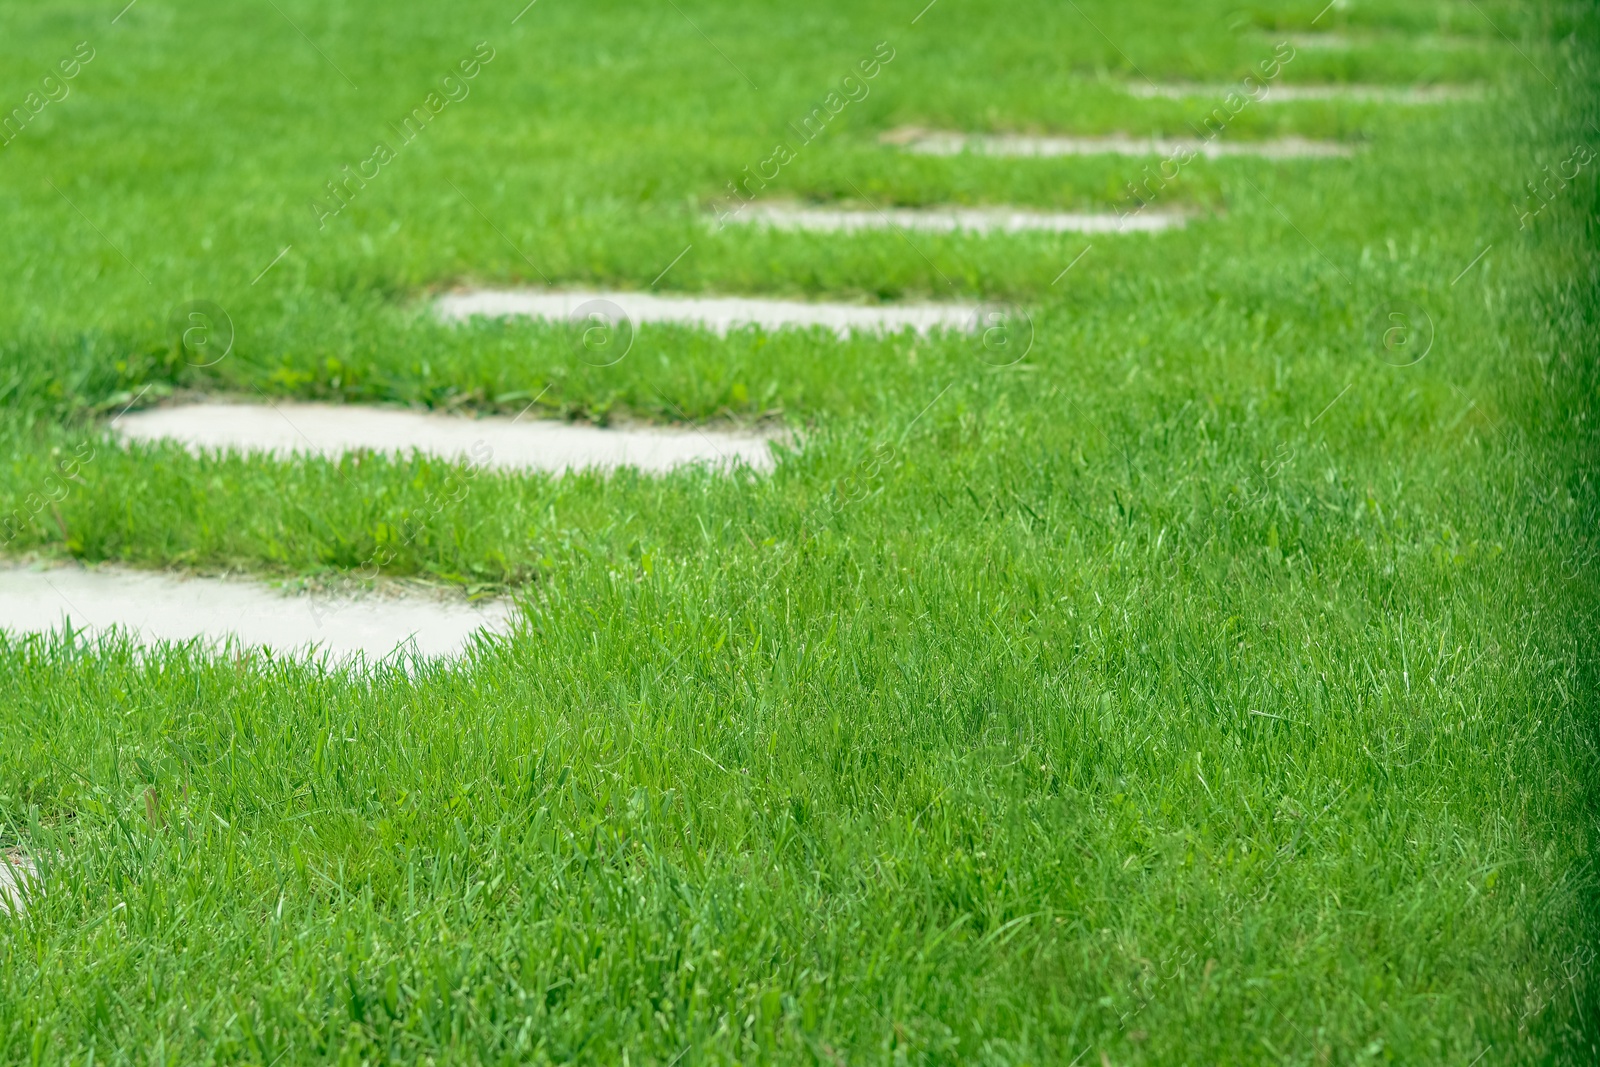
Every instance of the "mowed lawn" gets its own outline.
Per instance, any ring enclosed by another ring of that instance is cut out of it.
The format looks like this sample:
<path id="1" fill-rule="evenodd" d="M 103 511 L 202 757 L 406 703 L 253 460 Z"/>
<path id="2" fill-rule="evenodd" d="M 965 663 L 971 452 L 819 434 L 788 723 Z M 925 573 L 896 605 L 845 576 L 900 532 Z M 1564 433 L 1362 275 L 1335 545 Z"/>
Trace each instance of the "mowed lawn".
<path id="1" fill-rule="evenodd" d="M 924 0 L 813 4 L 301 1 L 40 3 L 0 9 L 0 119 L 23 108 L 0 147 L 0 537 L 4 556 L 336 584 L 383 549 L 388 576 L 522 603 L 516 631 L 455 661 L 365 667 L 68 635 L 0 636 L 0 847 L 31 855 L 45 882 L 22 918 L 0 918 L 0 1060 L 31 1063 L 572 1062 L 611 1064 L 1593 1063 L 1600 1059 L 1600 707 L 1597 703 L 1596 11 L 1590 5 L 1431 0 L 1295 3 Z M 774 472 L 477 476 L 426 458 L 267 461 L 116 444 L 105 425 L 121 409 L 205 394 L 330 400 L 591 421 L 782 427 L 789 441 Z M 1466 85 L 1463 98 L 1421 105 L 1346 99 L 1243 103 L 1220 140 L 1308 139 L 1353 145 L 1349 158 L 1196 158 L 1146 199 L 1189 222 L 1163 234 L 810 234 L 714 224 L 734 182 L 793 148 L 760 199 L 848 207 L 995 206 L 1110 213 L 1163 157 L 918 156 L 879 141 L 887 130 L 1189 137 L 1230 86 L 1282 53 L 1281 85 Z M 564 286 L 859 302 L 992 301 L 1012 307 L 1004 338 L 643 328 L 621 363 L 592 366 L 559 325 L 438 322 L 429 301 L 456 286 Z M 188 351 L 175 339 L 193 300 L 225 309 L 232 346 Z M 1192 101 L 1129 93 L 1148 83 L 1200 85 Z M 794 129 L 822 106 L 831 117 L 809 142 Z"/>

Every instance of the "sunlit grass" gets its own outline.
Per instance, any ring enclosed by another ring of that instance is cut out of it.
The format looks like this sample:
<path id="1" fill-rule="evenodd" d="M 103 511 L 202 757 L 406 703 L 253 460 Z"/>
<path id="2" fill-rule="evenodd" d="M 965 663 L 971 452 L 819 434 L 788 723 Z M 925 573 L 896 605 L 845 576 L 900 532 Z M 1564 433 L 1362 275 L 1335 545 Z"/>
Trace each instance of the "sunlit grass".
<path id="1" fill-rule="evenodd" d="M 460 662 L 362 669 L 63 637 L 0 638 L 0 846 L 26 849 L 46 879 L 23 921 L 0 920 L 0 1051 L 34 1062 L 1145 1063 L 1587 1063 L 1596 1057 L 1594 419 L 1594 176 L 1584 170 L 1522 231 L 1518 198 L 1594 121 L 1591 18 L 1559 8 L 1544 22 L 1485 4 L 1561 92 L 1468 8 L 1419 2 L 1338 9 L 1315 26 L 1382 43 L 1441 34 L 1483 47 L 1303 51 L 1302 80 L 1483 82 L 1486 100 L 1398 112 L 1319 105 L 1244 112 L 1228 136 L 1331 136 L 1364 146 L 1351 161 L 1195 163 L 1162 195 L 1197 217 L 1178 233 L 1106 238 L 773 235 L 706 224 L 726 185 L 881 39 L 898 49 L 867 97 L 782 174 L 771 195 L 898 204 L 1000 203 L 1111 210 L 1141 161 L 911 158 L 876 141 L 892 126 L 1182 134 L 1181 105 L 1122 97 L 1117 81 L 1226 81 L 1318 11 L 1089 4 L 1053 6 L 888 5 L 648 8 L 496 5 L 280 4 L 316 47 L 268 5 L 221 10 L 143 0 L 123 15 L 49 4 L 0 16 L 6 101 L 84 38 L 97 58 L 0 156 L 0 241 L 9 298 L 0 304 L 0 532 L 8 555 L 323 581 L 354 569 L 454 472 L 422 458 L 276 462 L 116 444 L 103 428 L 122 407 L 200 393 L 304 397 L 561 418 L 782 424 L 791 440 L 774 474 L 481 476 L 384 570 L 520 600 L 522 623 Z M 435 322 L 430 295 L 461 282 L 540 284 L 859 300 L 1002 299 L 1032 348 L 1010 367 L 966 336 L 861 338 L 646 328 L 621 364 L 590 368 L 549 325 Z M 497 56 L 406 152 L 322 230 L 306 202 L 482 39 Z M 221 303 L 237 330 L 227 359 L 193 367 L 171 338 L 170 309 L 197 297 Z M 1372 344 L 1400 303 L 1426 312 L 1433 344 L 1414 365 Z"/>

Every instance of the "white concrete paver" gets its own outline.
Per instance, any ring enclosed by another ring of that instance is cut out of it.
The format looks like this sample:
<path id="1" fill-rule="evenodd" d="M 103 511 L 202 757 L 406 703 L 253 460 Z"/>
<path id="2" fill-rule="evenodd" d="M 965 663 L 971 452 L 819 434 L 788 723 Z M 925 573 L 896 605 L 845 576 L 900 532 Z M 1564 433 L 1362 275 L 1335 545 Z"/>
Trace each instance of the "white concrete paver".
<path id="1" fill-rule="evenodd" d="M 667 323 L 702 327 L 723 335 L 737 327 L 755 325 L 769 331 L 823 327 L 843 336 L 856 332 L 891 332 L 908 328 L 924 334 L 934 329 L 971 330 L 975 325 L 976 304 L 865 305 L 740 297 L 680 296 L 618 291 L 476 290 L 442 296 L 437 307 L 441 318 L 456 322 L 475 317 L 529 317 L 559 322 L 569 320 L 582 306 L 599 300 L 618 306 L 636 327 L 648 323 Z"/>
<path id="2" fill-rule="evenodd" d="M 37 891 L 36 870 L 31 860 L 17 850 L 0 850 L 0 914 L 18 918 L 25 914 L 28 894 Z"/>
<path id="3" fill-rule="evenodd" d="M 19 634 L 60 631 L 66 622 L 95 636 L 119 628 L 146 643 L 198 640 L 217 647 L 231 637 L 243 645 L 295 656 L 321 651 L 341 661 L 359 654 L 373 661 L 403 650 L 427 657 L 460 655 L 476 632 L 504 630 L 512 616 L 512 607 L 502 600 L 480 605 L 430 597 L 283 593 L 260 583 L 230 579 L 180 577 L 107 566 L 36 567 L 0 565 L 0 629 Z"/>
<path id="4" fill-rule="evenodd" d="M 209 402 L 155 408 L 124 414 L 113 428 L 125 441 L 174 441 L 197 453 L 209 450 L 267 454 L 280 458 L 311 454 L 330 458 L 359 449 L 402 456 L 416 450 L 428 455 L 501 470 L 563 471 L 628 467 L 658 473 L 696 462 L 728 467 L 740 461 L 757 470 L 770 470 L 774 464 L 768 435 L 703 428 L 667 427 L 602 428 L 527 417 L 495 416 L 479 418 L 365 406 L 288 402 L 278 404 Z"/>
<path id="5" fill-rule="evenodd" d="M 1137 215 L 1119 215 L 1115 213 L 1045 212 L 1013 208 L 923 208 L 845 209 L 751 204 L 736 219 L 747 225 L 765 225 L 776 229 L 836 233 L 849 233 L 875 230 L 981 234 L 1039 232 L 1098 234 L 1154 232 L 1185 226 L 1188 216 L 1177 212 L 1148 212 Z"/>
<path id="6" fill-rule="evenodd" d="M 998 157 L 1055 157 L 1109 155 L 1141 157 L 1166 157 L 1185 150 L 1206 158 L 1251 157 L 1275 160 L 1307 158 L 1340 158 L 1354 155 L 1354 145 L 1292 137 L 1255 141 L 1227 139 L 1137 137 L 1125 135 L 1083 137 L 1065 136 L 1034 136 L 1015 134 L 969 134 L 945 131 L 901 130 L 885 134 L 881 140 L 915 154 L 947 156 L 965 152 Z"/>
<path id="7" fill-rule="evenodd" d="M 1483 95 L 1480 88 L 1472 86 L 1442 85 L 1423 86 L 1347 85 L 1285 85 L 1267 82 L 1252 99 L 1257 103 L 1268 104 L 1314 101 L 1424 105 L 1479 99 Z M 1165 84 L 1129 83 L 1125 88 L 1130 96 L 1148 99 L 1155 98 L 1185 100 L 1222 100 L 1230 93 L 1241 92 L 1239 85 Z"/>

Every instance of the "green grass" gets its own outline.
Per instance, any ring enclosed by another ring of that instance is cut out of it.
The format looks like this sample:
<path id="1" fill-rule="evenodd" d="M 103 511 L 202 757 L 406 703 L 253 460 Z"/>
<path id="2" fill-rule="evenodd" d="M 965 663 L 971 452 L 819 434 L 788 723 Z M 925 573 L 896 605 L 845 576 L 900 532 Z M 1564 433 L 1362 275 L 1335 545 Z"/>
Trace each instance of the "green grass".
<path id="1" fill-rule="evenodd" d="M 0 1059 L 22 1062 L 1163 1063 L 1590 1063 L 1600 1054 L 1595 538 L 1596 188 L 1592 164 L 1522 231 L 1523 185 L 1595 139 L 1595 15 L 1583 6 L 1382 2 L 1329 11 L 1314 27 L 1355 38 L 1352 51 L 1300 51 L 1286 81 L 1482 83 L 1484 100 L 1410 109 L 1324 104 L 1246 108 L 1226 137 L 1332 137 L 1364 146 L 1351 161 L 1196 161 L 1160 201 L 1200 213 L 1186 230 L 1149 237 L 817 237 L 706 226 L 722 188 L 885 39 L 897 56 L 768 192 L 800 200 L 1111 209 L 1142 163 L 1114 158 L 1018 161 L 903 156 L 876 141 L 890 127 L 1183 134 L 1191 105 L 1123 97 L 1117 81 L 1236 79 L 1322 5 L 939 4 L 828 4 L 794 12 L 726 4 L 537 6 L 375 4 L 214 6 L 143 0 L 124 14 L 48 2 L 0 14 L 0 108 L 11 108 L 81 39 L 97 56 L 1 154 L 0 519 L 6 554 L 322 581 L 361 566 L 457 469 L 423 459 L 280 463 L 111 444 L 103 420 L 130 402 L 204 391 L 516 412 L 537 395 L 550 417 L 784 423 L 797 437 L 773 475 L 481 476 L 384 569 L 522 599 L 526 621 L 459 663 L 368 671 L 68 637 L 0 638 L 0 845 L 25 847 L 49 885 L 22 922 L 0 922 Z M 462 281 L 646 287 L 690 243 L 656 289 L 855 299 L 1001 299 L 1028 310 L 1035 343 L 1019 365 L 995 369 L 969 340 L 647 330 L 616 367 L 587 367 L 548 326 L 434 323 L 427 297 Z M 496 58 L 325 230 L 306 203 L 486 38 Z M 166 326 L 173 306 L 198 297 L 226 307 L 238 337 L 216 367 L 188 367 Z M 1435 343 L 1414 367 L 1386 365 L 1368 339 L 1372 316 L 1399 300 L 1427 309 Z"/>

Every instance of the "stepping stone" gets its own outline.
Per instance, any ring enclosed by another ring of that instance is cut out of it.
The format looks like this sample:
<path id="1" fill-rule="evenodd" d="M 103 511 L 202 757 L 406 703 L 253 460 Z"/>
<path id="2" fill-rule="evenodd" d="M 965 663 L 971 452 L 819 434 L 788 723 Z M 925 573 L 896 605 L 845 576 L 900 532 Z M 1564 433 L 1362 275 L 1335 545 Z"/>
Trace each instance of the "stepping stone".
<path id="1" fill-rule="evenodd" d="M 813 208 L 772 205 L 751 205 L 729 220 L 777 229 L 822 232 L 855 232 L 867 230 L 904 230 L 945 233 L 965 232 L 974 234 L 1036 232 L 1099 234 L 1126 232 L 1153 232 L 1185 226 L 1188 216 L 1174 212 L 1147 212 L 1134 215 L 1103 213 L 1040 212 L 1009 208 L 936 209 L 892 208 L 882 210 Z"/>
<path id="2" fill-rule="evenodd" d="M 461 654 L 474 634 L 504 630 L 513 612 L 505 602 L 477 605 L 418 596 L 286 594 L 260 584 L 229 579 L 187 578 L 108 567 L 88 568 L 77 566 L 44 569 L 0 566 L 0 628 L 16 634 L 60 631 L 66 622 L 95 636 L 118 628 L 147 643 L 198 639 L 213 648 L 232 638 L 242 644 L 294 656 L 322 651 L 341 661 L 359 655 L 375 661 L 403 649 L 428 658 Z"/>
<path id="3" fill-rule="evenodd" d="M 1268 83 L 1254 99 L 1258 103 L 1286 103 L 1312 101 L 1334 101 L 1358 103 L 1387 103 L 1405 105 L 1423 105 L 1481 99 L 1483 91 L 1477 86 L 1442 85 L 1428 86 L 1335 85 L 1279 85 Z M 1124 88 L 1133 97 L 1187 100 L 1222 100 L 1230 94 L 1243 92 L 1239 85 L 1217 86 L 1186 84 L 1147 84 L 1129 83 Z"/>
<path id="4" fill-rule="evenodd" d="M 17 850 L 0 850 L 0 913 L 19 918 L 25 913 L 28 893 L 37 891 L 37 871 L 31 860 Z"/>
<path id="5" fill-rule="evenodd" d="M 1411 51 L 1445 51 L 1480 50 L 1493 44 L 1481 38 L 1444 35 L 1373 35 L 1353 36 L 1330 32 L 1320 33 L 1290 34 L 1287 38 L 1288 42 L 1298 49 L 1317 51 L 1351 50 L 1357 47 L 1399 49 Z M 1265 40 L 1274 44 L 1282 38 L 1270 34 Z"/>
<path id="6" fill-rule="evenodd" d="M 1355 153 L 1352 145 L 1293 137 L 1256 141 L 1216 139 L 1138 138 L 1121 135 L 1094 137 L 1032 136 L 1005 134 L 974 134 L 900 129 L 883 135 L 881 140 L 915 154 L 949 156 L 965 153 L 1004 157 L 1048 157 L 1113 155 L 1143 157 L 1168 157 L 1185 150 L 1207 158 L 1244 157 L 1276 159 L 1349 157 Z"/>
<path id="7" fill-rule="evenodd" d="M 978 306 L 957 304 L 867 305 L 733 297 L 665 296 L 634 292 L 579 292 L 523 290 L 477 290 L 447 295 L 439 300 L 438 313 L 448 321 L 461 321 L 475 316 L 498 317 L 522 316 L 560 322 L 580 318 L 586 305 L 607 304 L 626 315 L 636 329 L 641 323 L 666 323 L 699 327 L 723 334 L 738 327 L 758 326 L 765 330 L 827 328 L 843 338 L 854 332 L 893 332 L 910 328 L 924 335 L 935 329 L 974 330 Z"/>
<path id="8" fill-rule="evenodd" d="M 628 467 L 658 473 L 698 462 L 724 468 L 740 463 L 764 472 L 775 466 L 767 434 L 710 429 L 646 427 L 611 429 L 530 418 L 499 416 L 476 418 L 386 408 L 308 403 L 255 404 L 210 402 L 149 409 L 125 414 L 117 420 L 113 431 L 128 441 L 181 443 L 196 455 L 213 450 L 264 454 L 283 459 L 314 454 L 333 459 L 346 452 L 361 450 L 404 456 L 414 451 L 441 458 L 500 470 L 557 472 Z"/>
<path id="9" fill-rule="evenodd" d="M 1297 49 L 1314 50 L 1345 50 L 1355 47 L 1357 41 L 1346 35 L 1335 33 L 1305 33 L 1290 35 L 1285 39 Z"/>

